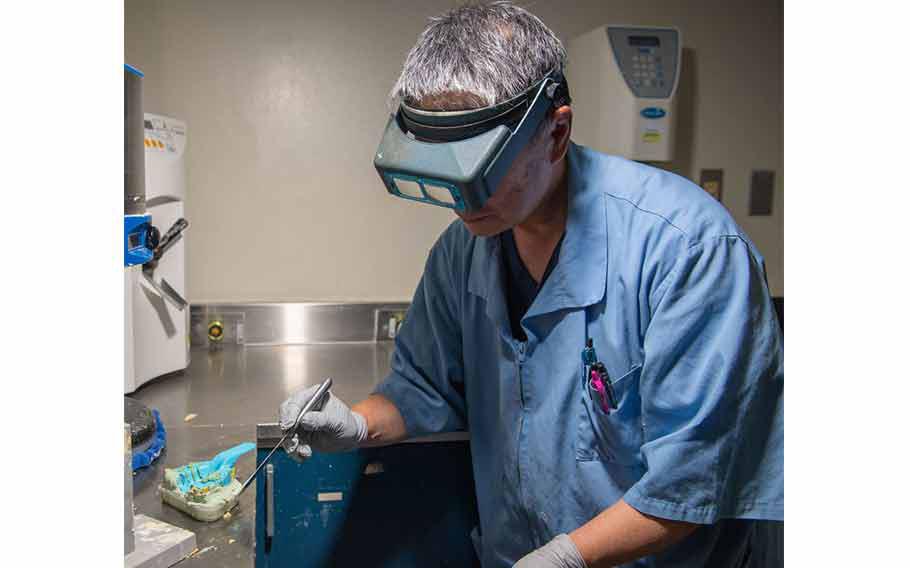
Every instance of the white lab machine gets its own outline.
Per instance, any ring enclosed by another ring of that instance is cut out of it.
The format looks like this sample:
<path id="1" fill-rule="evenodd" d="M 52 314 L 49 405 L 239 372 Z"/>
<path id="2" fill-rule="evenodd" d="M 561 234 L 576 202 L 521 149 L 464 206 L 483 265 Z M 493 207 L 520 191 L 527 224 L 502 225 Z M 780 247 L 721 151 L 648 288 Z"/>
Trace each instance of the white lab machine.
<path id="1" fill-rule="evenodd" d="M 671 161 L 674 156 L 676 109 L 676 95 L 681 65 L 681 35 L 677 28 L 615 25 L 607 25 L 590 31 L 571 40 L 568 45 L 569 62 L 566 74 L 570 88 L 574 115 L 573 140 L 599 151 L 638 161 L 660 162 Z"/>
<path id="2" fill-rule="evenodd" d="M 137 285 L 137 279 L 141 277 L 141 266 L 126 266 L 124 270 L 124 372 L 124 391 L 126 395 L 136 390 L 135 369 L 135 340 L 133 331 L 134 327 L 133 320 L 133 298 Z"/>
<path id="3" fill-rule="evenodd" d="M 189 308 L 185 301 L 186 289 L 185 239 L 183 231 L 186 188 L 185 170 L 186 124 L 180 120 L 154 114 L 144 113 L 144 126 L 146 211 L 162 236 L 155 260 L 134 271 L 127 285 L 133 287 L 126 295 L 131 318 L 133 348 L 131 356 L 133 369 L 126 374 L 125 392 L 130 393 L 154 378 L 184 369 L 188 366 L 190 358 L 189 343 Z"/>

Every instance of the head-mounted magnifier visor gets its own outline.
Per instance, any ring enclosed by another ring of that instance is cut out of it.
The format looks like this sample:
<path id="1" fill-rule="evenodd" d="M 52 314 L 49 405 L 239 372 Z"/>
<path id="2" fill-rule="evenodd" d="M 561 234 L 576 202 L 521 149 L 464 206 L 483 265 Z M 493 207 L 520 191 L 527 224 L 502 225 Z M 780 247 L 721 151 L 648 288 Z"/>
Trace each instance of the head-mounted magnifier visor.
<path id="1" fill-rule="evenodd" d="M 464 111 L 427 111 L 414 108 L 402 103 L 388 122 L 373 162 L 389 193 L 410 200 L 466 211 L 479 209 L 494 192 L 516 157 L 531 139 L 550 108 L 569 103 L 568 88 L 562 74 L 554 71 L 522 94 L 496 105 Z"/>

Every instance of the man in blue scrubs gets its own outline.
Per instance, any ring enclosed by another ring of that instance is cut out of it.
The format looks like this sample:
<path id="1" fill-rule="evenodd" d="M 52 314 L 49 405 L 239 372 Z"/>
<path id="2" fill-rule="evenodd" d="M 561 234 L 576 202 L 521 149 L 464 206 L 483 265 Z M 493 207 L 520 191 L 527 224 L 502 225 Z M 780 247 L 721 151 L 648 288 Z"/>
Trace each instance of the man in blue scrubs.
<path id="1" fill-rule="evenodd" d="M 480 210 L 462 213 L 433 246 L 397 342 L 390 374 L 373 395 L 350 409 L 336 397 L 305 418 L 298 431 L 303 443 L 291 452 L 303 459 L 315 451 L 342 451 L 365 445 L 386 444 L 419 435 L 469 429 L 480 522 L 474 537 L 483 567 L 746 566 L 759 546 L 757 520 L 783 520 L 783 355 L 781 334 L 770 298 L 760 253 L 721 205 L 689 181 L 656 168 L 599 153 L 571 142 L 572 108 L 564 105 L 552 109 L 497 189 Z M 425 110 L 461 110 L 492 105 L 525 90 L 554 68 L 563 69 L 566 55 L 558 39 L 532 14 L 508 3 L 461 6 L 433 20 L 408 57 L 394 94 Z M 612 390 L 614 404 L 606 404 L 582 360 L 589 343 Z M 313 391 L 307 388 L 281 406 L 281 423 L 287 429 Z"/>

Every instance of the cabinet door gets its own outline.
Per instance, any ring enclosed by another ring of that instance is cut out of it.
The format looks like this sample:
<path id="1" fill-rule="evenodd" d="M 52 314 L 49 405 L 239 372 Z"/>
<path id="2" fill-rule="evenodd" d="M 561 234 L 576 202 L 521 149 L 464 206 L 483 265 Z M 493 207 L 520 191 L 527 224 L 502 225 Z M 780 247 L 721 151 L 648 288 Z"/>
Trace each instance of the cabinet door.
<path id="1" fill-rule="evenodd" d="M 373 566 L 388 567 L 451 567 L 479 566 L 469 534 L 478 521 L 468 442 L 436 442 L 367 449 L 341 454 L 317 454 L 300 465 L 279 451 L 272 457 L 270 478 L 266 467 L 257 476 L 256 568 Z M 267 453 L 260 450 L 260 460 Z"/>

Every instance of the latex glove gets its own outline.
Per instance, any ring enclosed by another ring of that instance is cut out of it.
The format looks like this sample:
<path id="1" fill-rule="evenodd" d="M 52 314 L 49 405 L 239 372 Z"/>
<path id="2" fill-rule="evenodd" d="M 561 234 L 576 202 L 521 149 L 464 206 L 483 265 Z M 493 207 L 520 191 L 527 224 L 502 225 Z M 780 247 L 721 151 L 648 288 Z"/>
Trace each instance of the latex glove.
<path id="1" fill-rule="evenodd" d="M 533 551 L 519 560 L 512 568 L 588 568 L 572 540 L 565 534 L 560 534 L 544 546 Z"/>
<path id="2" fill-rule="evenodd" d="M 367 437 L 367 427 L 365 418 L 356 412 L 352 412 L 346 404 L 336 397 L 330 391 L 321 406 L 317 405 L 302 417 L 295 433 L 283 445 L 288 454 L 297 461 L 302 461 L 310 457 L 314 449 L 321 452 L 340 452 L 357 448 Z M 318 384 L 297 392 L 281 405 L 279 411 L 279 424 L 283 434 L 293 428 L 297 415 L 318 389 Z"/>

